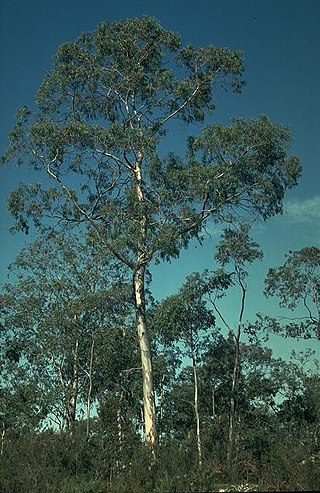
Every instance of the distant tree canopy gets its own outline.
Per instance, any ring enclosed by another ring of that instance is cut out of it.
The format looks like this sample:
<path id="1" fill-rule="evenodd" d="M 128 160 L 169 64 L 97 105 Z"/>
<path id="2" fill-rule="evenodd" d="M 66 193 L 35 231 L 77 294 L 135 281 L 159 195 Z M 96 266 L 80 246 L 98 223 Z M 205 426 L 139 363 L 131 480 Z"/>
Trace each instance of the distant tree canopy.
<path id="1" fill-rule="evenodd" d="M 274 296 L 278 297 L 280 307 L 289 309 L 291 313 L 284 320 L 279 320 L 269 316 L 260 316 L 260 325 L 265 329 L 291 337 L 301 337 L 306 339 L 313 338 L 320 339 L 320 248 L 314 247 L 306 247 L 297 251 L 290 251 L 286 256 L 286 261 L 280 267 L 274 268 L 270 268 L 265 280 L 265 294 L 267 297 Z"/>

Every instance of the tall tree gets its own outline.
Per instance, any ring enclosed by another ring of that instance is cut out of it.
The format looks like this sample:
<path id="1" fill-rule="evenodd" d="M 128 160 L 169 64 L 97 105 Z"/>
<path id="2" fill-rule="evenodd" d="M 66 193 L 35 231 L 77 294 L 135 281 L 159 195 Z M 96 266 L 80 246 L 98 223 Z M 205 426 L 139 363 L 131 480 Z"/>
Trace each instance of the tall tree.
<path id="1" fill-rule="evenodd" d="M 210 46 L 199 48 L 181 45 L 179 35 L 164 30 L 155 19 L 143 18 L 100 24 L 95 31 L 82 35 L 74 42 L 61 44 L 54 59 L 54 67 L 46 76 L 36 95 L 37 110 L 22 109 L 18 113 L 18 121 L 10 136 L 11 145 L 3 161 L 29 162 L 39 173 L 43 172 L 52 183 L 22 185 L 9 197 L 9 209 L 17 220 L 16 229 L 28 230 L 30 218 L 37 227 L 48 224 L 50 218 L 61 223 L 87 225 L 95 239 L 131 270 L 136 311 L 136 324 L 140 346 L 143 382 L 145 433 L 146 442 L 154 450 L 156 439 L 155 407 L 150 345 L 146 321 L 145 292 L 146 274 L 151 261 L 177 257 L 193 236 L 199 238 L 207 220 L 211 218 L 218 220 L 230 219 L 230 215 L 240 208 L 266 217 L 280 212 L 285 189 L 295 184 L 300 171 L 298 158 L 287 158 L 287 145 L 290 139 L 289 131 L 263 117 L 253 120 L 239 119 L 227 128 L 217 125 L 206 128 L 200 137 L 189 141 L 188 158 L 179 158 L 171 154 L 166 157 L 160 155 L 159 146 L 164 141 L 171 122 L 176 119 L 189 123 L 202 123 L 207 112 L 213 109 L 213 88 L 221 87 L 238 91 L 242 85 L 242 57 L 239 52 Z"/>

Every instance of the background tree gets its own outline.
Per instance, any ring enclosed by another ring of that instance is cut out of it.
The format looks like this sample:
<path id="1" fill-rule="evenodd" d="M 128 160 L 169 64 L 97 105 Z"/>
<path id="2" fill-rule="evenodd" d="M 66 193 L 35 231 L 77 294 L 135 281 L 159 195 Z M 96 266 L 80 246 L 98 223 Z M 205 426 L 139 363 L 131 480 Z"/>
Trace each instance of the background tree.
<path id="1" fill-rule="evenodd" d="M 221 312 L 212 296 L 210 296 L 210 300 L 215 310 L 222 322 L 232 334 L 234 342 L 234 358 L 230 400 L 229 446 L 229 457 L 231 460 L 234 436 L 234 429 L 236 410 L 236 390 L 237 386 L 240 361 L 240 341 L 244 323 L 244 319 L 247 290 L 247 285 L 246 280 L 248 273 L 246 269 L 247 264 L 250 264 L 263 256 L 258 244 L 249 237 L 249 227 L 242 224 L 238 230 L 229 229 L 225 230 L 219 243 L 215 254 L 215 258 L 223 268 L 230 265 L 232 269 L 231 275 L 233 282 L 240 288 L 240 306 L 236 329 L 231 326 Z"/>
<path id="2" fill-rule="evenodd" d="M 39 239 L 27 248 L 23 249 L 11 267 L 13 282 L 4 285 L 1 303 L 2 336 L 5 343 L 7 364 L 2 368 L 2 379 L 6 387 L 24 379 L 35 388 L 34 396 L 35 402 L 43 419 L 48 416 L 59 420 L 61 427 L 65 421 L 69 430 L 73 432 L 77 411 L 77 402 L 81 396 L 83 402 L 87 393 L 87 380 L 93 376 L 88 371 L 92 357 L 92 342 L 96 339 L 98 348 L 102 332 L 106 338 L 109 328 L 125 323 L 130 315 L 131 301 L 126 292 L 125 278 L 114 261 L 89 243 L 80 242 L 75 236 L 70 237 L 61 234 Z"/>
<path id="3" fill-rule="evenodd" d="M 196 435 L 199 467 L 202 463 L 202 454 L 199 403 L 199 387 L 198 366 L 201 360 L 202 353 L 205 351 L 207 339 L 206 332 L 214 326 L 215 320 L 210 311 L 206 308 L 202 292 L 198 290 L 197 285 L 193 283 L 193 278 L 189 277 L 181 288 L 177 295 L 173 295 L 162 301 L 156 309 L 153 318 L 153 322 L 155 329 L 158 333 L 161 342 L 165 345 L 171 344 L 176 345 L 176 352 L 181 352 L 182 357 L 190 358 L 192 364 L 193 386 L 193 399 L 191 403 L 194 409 L 196 425 Z"/>
<path id="4" fill-rule="evenodd" d="M 259 342 L 247 344 L 240 341 L 239 351 L 241 355 L 238 368 L 236 402 L 237 406 L 236 411 L 237 423 L 241 425 L 241 433 L 235 433 L 233 456 L 233 464 L 227 467 L 229 477 L 235 480 L 246 479 L 242 474 L 252 473 L 265 466 L 265 461 L 271 450 L 271 438 L 280 403 L 290 395 L 289 388 L 293 387 L 296 379 L 290 365 L 284 361 L 273 357 L 271 349 L 262 347 Z M 234 340 L 230 332 L 227 336 L 219 335 L 209 346 L 204 356 L 201 370 L 202 400 L 201 404 L 205 420 L 205 438 L 204 447 L 206 455 L 214 456 L 221 468 L 225 465 L 229 447 L 230 419 L 230 390 L 232 386 L 234 365 Z"/>
<path id="5" fill-rule="evenodd" d="M 222 234 L 221 239 L 216 248 L 215 259 L 222 266 L 215 271 L 211 272 L 207 270 L 201 274 L 194 274 L 194 282 L 198 285 L 198 289 L 211 305 L 214 313 L 232 337 L 234 345 L 233 369 L 231 382 L 230 395 L 229 438 L 229 449 L 228 456 L 231 462 L 235 430 L 236 402 L 237 388 L 240 364 L 240 341 L 244 326 L 244 319 L 247 290 L 247 284 L 246 280 L 248 273 L 246 269 L 248 264 L 250 264 L 263 256 L 258 244 L 251 239 L 249 235 L 249 226 L 245 224 L 240 224 L 239 228 L 227 228 Z M 235 287 L 239 289 L 239 314 L 235 325 L 230 322 L 220 306 L 219 301 L 226 295 L 227 290 Z M 225 268 L 231 266 L 231 271 Z"/>
<path id="6" fill-rule="evenodd" d="M 265 281 L 265 296 L 278 296 L 280 306 L 287 308 L 294 313 L 294 316 L 283 317 L 279 320 L 268 316 L 264 318 L 264 323 L 272 330 L 278 333 L 282 333 L 286 336 L 294 337 L 313 338 L 319 339 L 320 335 L 320 249 L 313 247 L 306 247 L 297 251 L 291 251 L 286 256 L 286 260 L 283 265 L 277 268 L 270 268 Z"/>
<path id="7" fill-rule="evenodd" d="M 300 171 L 299 159 L 286 156 L 290 135 L 284 127 L 273 124 L 264 116 L 253 120 L 235 120 L 230 127 L 208 126 L 199 137 L 189 141 L 189 157 L 160 156 L 159 148 L 174 118 L 189 123 L 201 123 L 213 106 L 212 89 L 221 86 L 238 92 L 241 86 L 242 57 L 239 52 L 210 46 L 203 48 L 183 47 L 177 34 L 165 31 L 154 19 L 141 18 L 111 23 L 102 22 L 94 32 L 82 35 L 74 42 L 65 43 L 58 49 L 52 70 L 47 74 L 36 95 L 37 110 L 24 108 L 18 112 L 18 121 L 10 136 L 10 147 L 3 161 L 30 164 L 38 173 L 42 183 L 24 184 L 10 194 L 9 208 L 16 220 L 16 229 L 28 230 L 30 218 L 37 227 L 55 223 L 88 226 L 96 244 L 102 246 L 131 271 L 142 366 L 144 405 L 145 435 L 148 444 L 153 450 L 156 440 L 155 410 L 151 356 L 145 312 L 145 277 L 151 260 L 176 258 L 192 237 L 199 238 L 207 220 L 229 220 L 231 215 L 240 210 L 266 218 L 281 211 L 285 190 L 295 184 Z"/>
<path id="8" fill-rule="evenodd" d="M 102 436 L 102 443 L 113 456 L 108 459 L 114 465 L 115 471 L 122 467 L 125 468 L 130 459 L 129 452 L 132 448 L 132 440 L 136 447 L 143 432 L 143 421 L 141 410 L 143 406 L 140 389 L 140 379 L 141 365 L 135 329 L 133 324 L 108 327 L 106 331 L 99 331 L 96 340 L 96 363 L 93 370 L 93 399 L 96 404 L 99 426 Z M 113 450 L 109 449 L 112 444 Z"/>
<path id="9" fill-rule="evenodd" d="M 148 322 L 151 330 L 151 341 L 154 355 L 153 362 L 155 390 L 158 404 L 157 407 L 158 426 L 159 432 L 159 444 L 164 441 L 167 442 L 169 438 L 173 436 L 173 431 L 168 424 L 167 415 L 167 406 L 168 402 L 167 395 L 176 383 L 182 366 L 182 355 L 180 350 L 176 345 L 169 342 L 160 341 L 159 334 L 154 333 L 156 330 L 151 319 Z"/>

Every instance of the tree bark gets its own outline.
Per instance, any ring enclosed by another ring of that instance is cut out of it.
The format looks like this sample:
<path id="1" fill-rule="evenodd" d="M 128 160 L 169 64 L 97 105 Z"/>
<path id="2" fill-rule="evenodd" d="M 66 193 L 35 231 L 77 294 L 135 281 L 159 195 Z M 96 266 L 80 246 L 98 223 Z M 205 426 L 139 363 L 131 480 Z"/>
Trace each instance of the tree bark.
<path id="1" fill-rule="evenodd" d="M 92 384 L 92 373 L 93 367 L 94 349 L 94 345 L 95 341 L 93 337 L 92 341 L 90 355 L 90 359 L 88 375 L 89 383 L 88 387 L 87 400 L 87 426 L 86 433 L 87 439 L 89 438 L 90 430 L 90 422 L 91 404 Z"/>
<path id="2" fill-rule="evenodd" d="M 144 418 L 145 440 L 147 445 L 150 449 L 152 455 L 155 455 L 155 451 L 157 440 L 156 422 L 155 419 L 156 414 L 155 403 L 152 366 L 150 344 L 147 329 L 145 311 L 145 298 L 144 293 L 145 271 L 145 265 L 140 265 L 134 274 L 134 285 L 136 316 L 136 321 L 138 336 L 141 358 L 143 385 L 143 400 Z"/>
<path id="3" fill-rule="evenodd" d="M 246 297 L 246 286 L 241 278 L 242 272 L 240 268 L 236 267 L 236 271 L 238 276 L 238 280 L 242 295 L 241 296 L 241 300 L 240 311 L 238 321 L 238 325 L 236 334 L 233 333 L 235 350 L 233 370 L 231 389 L 230 402 L 229 434 L 228 440 L 228 444 L 227 461 L 231 464 L 234 447 L 234 433 L 235 415 L 235 411 L 236 389 L 238 381 L 239 366 L 240 356 L 240 343 L 242 322 L 244 313 Z"/>
<path id="4" fill-rule="evenodd" d="M 235 337 L 235 353 L 233 370 L 232 379 L 230 399 L 230 408 L 229 425 L 228 448 L 228 452 L 227 457 L 229 462 L 231 461 L 232 457 L 234 441 L 234 433 L 235 411 L 235 397 L 237 381 L 239 364 L 239 353 L 240 349 L 239 345 L 240 343 L 239 339 L 241 334 L 238 334 L 238 337 Z"/>
<path id="5" fill-rule="evenodd" d="M 116 412 L 116 418 L 118 437 L 118 457 L 116 463 L 118 469 L 120 469 L 123 465 L 123 451 L 124 433 L 122 423 L 122 402 L 123 394 L 121 393 L 119 397 L 118 404 Z"/>
<path id="6" fill-rule="evenodd" d="M 74 430 L 76 416 L 76 412 L 78 392 L 78 376 L 79 370 L 78 366 L 79 348 L 79 342 L 80 341 L 76 340 L 74 354 L 72 372 L 71 393 L 67 403 L 66 415 L 67 425 L 70 434 L 73 434 Z"/>
<path id="7" fill-rule="evenodd" d="M 1 445 L 0 456 L 2 456 L 4 451 L 4 443 L 6 430 L 5 428 L 5 424 L 3 420 L 2 425 L 1 441 Z"/>
<path id="8" fill-rule="evenodd" d="M 141 358 L 143 386 L 144 427 L 145 431 L 145 441 L 154 459 L 155 457 L 155 452 L 157 440 L 156 419 L 156 412 L 154 390 L 152 364 L 150 344 L 147 329 L 146 317 L 145 313 L 146 309 L 145 294 L 145 275 L 146 265 L 148 261 L 146 249 L 147 229 L 147 218 L 141 207 L 139 223 L 139 233 L 140 237 L 138 242 L 137 259 L 137 263 L 133 275 L 134 294 L 135 298 L 136 322 Z M 142 173 L 143 151 L 139 150 L 134 170 L 135 192 L 138 203 L 143 206 L 145 202 L 143 187 Z"/>
<path id="9" fill-rule="evenodd" d="M 216 418 L 216 414 L 215 399 L 215 388 L 213 384 L 212 386 L 212 419 L 214 420 Z"/>
<path id="10" fill-rule="evenodd" d="M 159 404 L 158 403 L 159 408 L 159 420 L 162 428 L 163 416 L 164 415 L 163 408 L 164 391 L 164 387 L 165 373 L 163 373 L 161 380 L 160 387 L 161 391 L 160 389 Z M 159 443 L 160 445 L 162 438 L 162 432 L 160 432 L 158 437 Z"/>
<path id="11" fill-rule="evenodd" d="M 193 368 L 194 390 L 194 405 L 196 421 L 196 432 L 197 442 L 198 458 L 198 462 L 200 468 L 202 464 L 202 448 L 200 430 L 200 417 L 199 413 L 198 392 L 198 375 L 196 361 L 194 355 L 192 356 Z"/>

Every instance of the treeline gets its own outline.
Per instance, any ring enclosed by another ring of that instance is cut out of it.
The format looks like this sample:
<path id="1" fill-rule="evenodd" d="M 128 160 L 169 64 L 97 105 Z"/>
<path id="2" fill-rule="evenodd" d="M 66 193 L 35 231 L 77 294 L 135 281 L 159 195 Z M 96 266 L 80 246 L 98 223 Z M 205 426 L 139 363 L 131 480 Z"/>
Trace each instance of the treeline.
<path id="1" fill-rule="evenodd" d="M 90 242 L 63 234 L 52 234 L 41 238 L 22 251 L 10 268 L 13 281 L 4 285 L 1 298 L 1 492 L 175 491 L 216 491 L 221 488 L 261 490 L 317 490 L 319 486 L 319 410 L 320 400 L 319 369 L 311 351 L 293 355 L 289 362 L 273 357 L 271 349 L 260 342 L 270 330 L 293 336 L 293 322 L 282 324 L 269 316 L 259 317 L 254 323 L 245 321 L 246 294 L 250 281 L 247 266 L 263 256 L 259 246 L 250 238 L 248 226 L 224 231 L 216 248 L 215 261 L 218 269 L 190 275 L 177 293 L 157 303 L 148 292 L 147 316 L 152 349 L 154 385 L 156 397 L 158 438 L 155 457 L 151 459 L 144 443 L 144 422 L 141 386 L 141 363 L 134 321 L 134 301 L 128 275 L 121 265 Z M 315 248 L 291 253 L 282 267 L 270 270 L 266 280 L 266 294 L 284 294 L 296 324 L 296 336 L 317 337 L 314 288 L 319 279 L 319 251 Z M 231 323 L 221 301 L 229 295 L 239 308 L 238 321 Z M 310 311 L 305 314 L 298 307 L 299 302 Z"/>

